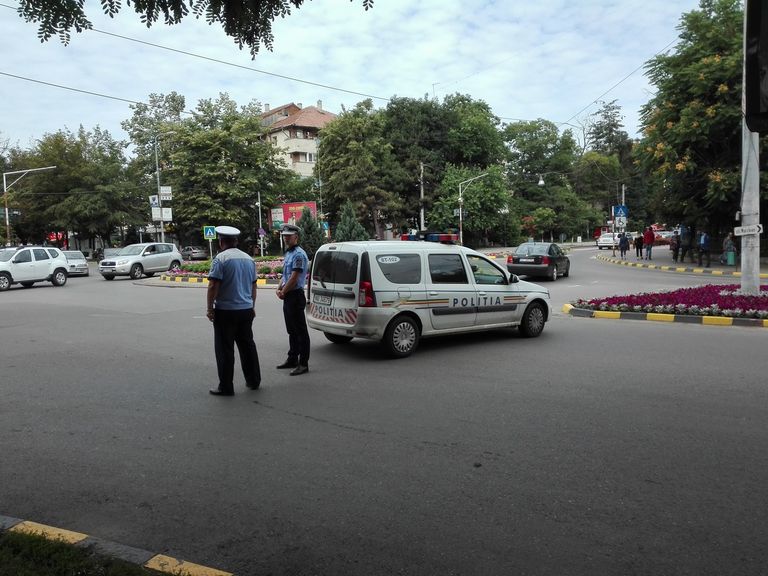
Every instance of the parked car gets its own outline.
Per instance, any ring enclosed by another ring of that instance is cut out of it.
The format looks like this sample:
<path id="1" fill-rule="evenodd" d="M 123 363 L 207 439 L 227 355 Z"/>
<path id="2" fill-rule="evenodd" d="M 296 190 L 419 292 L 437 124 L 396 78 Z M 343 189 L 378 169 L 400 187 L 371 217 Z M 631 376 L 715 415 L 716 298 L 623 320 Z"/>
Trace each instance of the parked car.
<path id="1" fill-rule="evenodd" d="M 76 250 L 62 251 L 68 262 L 68 267 L 67 271 L 69 276 L 80 275 L 85 276 L 89 276 L 89 266 L 86 258 L 82 251 Z"/>
<path id="2" fill-rule="evenodd" d="M 518 246 L 513 254 L 507 256 L 507 268 L 510 273 L 515 274 L 538 277 L 546 277 L 554 281 L 560 276 L 568 278 L 570 270 L 570 259 L 557 244 L 542 242 L 527 242 Z"/>
<path id="3" fill-rule="evenodd" d="M 209 257 L 208 251 L 206 248 L 199 246 L 185 246 L 181 251 L 182 256 L 186 260 L 207 260 Z"/>
<path id="4" fill-rule="evenodd" d="M 23 287 L 31 287 L 35 282 L 49 281 L 55 286 L 62 286 L 66 284 L 68 264 L 67 260 L 60 250 L 52 247 L 34 246 L 23 246 L 21 247 L 12 247 L 0 248 L 0 291 L 8 290 L 12 284 L 20 283 Z"/>
<path id="5" fill-rule="evenodd" d="M 324 244 L 316 252 L 307 286 L 307 320 L 309 327 L 323 332 L 328 340 L 336 344 L 344 344 L 356 337 L 379 341 L 388 354 L 395 357 L 406 357 L 416 349 L 422 337 L 492 330 L 504 327 L 516 327 L 524 337 L 538 337 L 550 315 L 549 291 L 541 286 L 521 280 L 484 255 L 462 246 L 426 241 L 357 241 Z"/>
<path id="6" fill-rule="evenodd" d="M 117 276 L 129 276 L 134 279 L 138 279 L 145 275 L 150 277 L 159 272 L 163 272 L 180 266 L 183 259 L 176 246 L 170 243 L 142 243 L 127 246 L 121 249 L 117 255 L 110 258 L 105 258 L 99 262 L 99 271 L 106 280 L 112 280 Z"/>
<path id="7" fill-rule="evenodd" d="M 600 250 L 604 249 L 611 249 L 613 248 L 618 249 L 619 237 L 619 233 L 612 233 L 602 233 L 595 243 Z"/>

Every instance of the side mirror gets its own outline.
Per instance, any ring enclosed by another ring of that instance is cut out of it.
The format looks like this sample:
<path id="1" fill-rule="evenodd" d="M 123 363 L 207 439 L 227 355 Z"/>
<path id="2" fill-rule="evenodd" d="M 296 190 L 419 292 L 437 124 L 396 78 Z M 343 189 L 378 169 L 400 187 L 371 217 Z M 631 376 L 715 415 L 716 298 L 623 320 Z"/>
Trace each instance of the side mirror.
<path id="1" fill-rule="evenodd" d="M 514 274 L 512 274 L 510 275 L 509 284 L 519 283 L 518 282 L 520 281 L 518 276 Z"/>

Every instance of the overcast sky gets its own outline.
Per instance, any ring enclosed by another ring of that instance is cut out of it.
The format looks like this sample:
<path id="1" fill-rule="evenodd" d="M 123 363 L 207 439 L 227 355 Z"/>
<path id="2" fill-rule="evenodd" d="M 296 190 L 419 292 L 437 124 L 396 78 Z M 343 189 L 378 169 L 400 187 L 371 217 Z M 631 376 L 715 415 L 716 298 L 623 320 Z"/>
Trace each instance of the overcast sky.
<path id="1" fill-rule="evenodd" d="M 180 25 L 144 27 L 131 7 L 125 7 L 114 20 L 102 15 L 98 1 L 87 0 L 88 14 L 97 30 L 74 34 L 68 47 L 55 38 L 41 44 L 37 37 L 37 26 L 17 17 L 15 0 L 0 1 L 0 138 L 26 148 L 47 132 L 101 126 L 118 139 L 127 138 L 119 123 L 132 115 L 128 103 L 7 76 L 11 75 L 133 101 L 146 101 L 149 94 L 176 91 L 186 98 L 187 109 L 193 109 L 199 100 L 226 92 L 240 105 L 254 100 L 274 107 L 292 102 L 315 106 L 320 99 L 324 108 L 337 113 L 371 95 L 376 107 L 383 107 L 391 96 L 439 98 L 458 92 L 486 101 L 503 121 L 542 119 L 579 125 L 600 107 L 596 102 L 616 100 L 623 110 L 626 132 L 636 136 L 639 108 L 652 94 L 641 67 L 653 56 L 676 42 L 681 15 L 698 7 L 696 0 L 376 0 L 373 9 L 365 12 L 361 0 L 311 0 L 287 18 L 274 22 L 274 51 L 262 50 L 254 61 L 219 28 L 191 18 Z M 112 33 L 236 65 L 232 66 L 101 33 Z M 293 78 L 280 78 L 256 70 Z"/>

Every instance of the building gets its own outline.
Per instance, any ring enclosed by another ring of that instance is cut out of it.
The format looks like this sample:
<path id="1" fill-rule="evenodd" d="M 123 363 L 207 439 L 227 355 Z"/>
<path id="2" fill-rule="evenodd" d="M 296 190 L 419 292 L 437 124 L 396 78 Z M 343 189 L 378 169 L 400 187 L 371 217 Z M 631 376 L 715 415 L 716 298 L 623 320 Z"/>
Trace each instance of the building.
<path id="1" fill-rule="evenodd" d="M 322 101 L 318 101 L 316 106 L 302 107 L 301 103 L 284 105 L 274 109 L 270 109 L 269 105 L 265 104 L 261 122 L 266 132 L 266 137 L 283 150 L 283 158 L 287 166 L 302 177 L 312 177 L 318 151 L 318 136 L 321 129 L 337 117 L 333 113 L 323 110 Z"/>

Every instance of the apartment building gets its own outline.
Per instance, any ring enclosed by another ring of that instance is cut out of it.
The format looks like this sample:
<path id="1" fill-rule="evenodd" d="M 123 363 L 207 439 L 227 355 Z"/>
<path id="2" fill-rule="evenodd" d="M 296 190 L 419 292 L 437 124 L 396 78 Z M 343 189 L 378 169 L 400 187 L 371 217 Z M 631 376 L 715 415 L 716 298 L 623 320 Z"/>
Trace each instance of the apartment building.
<path id="1" fill-rule="evenodd" d="M 337 116 L 333 113 L 323 110 L 322 101 L 318 101 L 316 106 L 302 107 L 301 103 L 290 103 L 271 110 L 269 104 L 265 104 L 261 122 L 266 131 L 266 136 L 277 146 L 283 150 L 283 159 L 288 167 L 303 177 L 312 177 L 318 151 L 318 135 L 321 129 Z"/>

